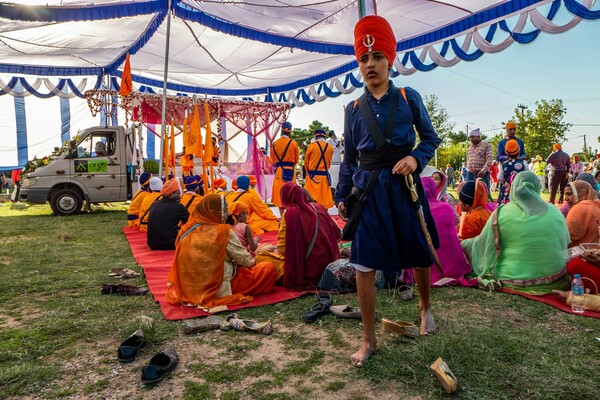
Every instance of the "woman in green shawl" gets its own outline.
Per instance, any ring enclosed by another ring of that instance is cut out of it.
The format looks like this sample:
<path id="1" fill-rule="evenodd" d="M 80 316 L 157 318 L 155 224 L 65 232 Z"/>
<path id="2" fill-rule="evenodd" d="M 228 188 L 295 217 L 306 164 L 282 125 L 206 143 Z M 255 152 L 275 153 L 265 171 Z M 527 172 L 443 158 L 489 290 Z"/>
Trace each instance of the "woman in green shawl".
<path id="1" fill-rule="evenodd" d="M 473 275 L 477 277 L 481 286 L 494 288 L 505 287 L 532 294 L 548 294 L 554 289 L 564 290 L 568 286 L 569 280 L 565 266 L 565 261 L 559 253 L 567 248 L 570 238 L 565 219 L 557 208 L 545 202 L 540 195 L 540 182 L 533 173 L 525 171 L 517 174 L 510 189 L 511 202 L 498 208 L 487 222 L 481 234 L 475 238 L 464 240 L 461 245 L 473 267 Z"/>

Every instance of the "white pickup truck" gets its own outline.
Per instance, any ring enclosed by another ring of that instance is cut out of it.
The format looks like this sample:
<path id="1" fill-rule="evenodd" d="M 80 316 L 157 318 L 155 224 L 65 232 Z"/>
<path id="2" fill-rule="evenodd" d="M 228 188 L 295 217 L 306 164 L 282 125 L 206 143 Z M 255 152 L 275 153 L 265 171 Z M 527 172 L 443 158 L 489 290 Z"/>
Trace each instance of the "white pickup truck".
<path id="1" fill-rule="evenodd" d="M 109 126 L 107 127 L 92 127 L 79 132 L 78 137 L 60 150 L 55 151 L 54 157 L 47 160 L 47 164 L 39 166 L 32 172 L 26 172 L 22 182 L 20 197 L 22 201 L 34 204 L 42 204 L 49 202 L 53 212 L 61 216 L 78 214 L 82 209 L 84 199 L 87 204 L 98 202 L 128 201 L 134 192 L 134 182 L 138 182 L 134 162 L 136 127 L 125 128 L 120 126 Z"/>

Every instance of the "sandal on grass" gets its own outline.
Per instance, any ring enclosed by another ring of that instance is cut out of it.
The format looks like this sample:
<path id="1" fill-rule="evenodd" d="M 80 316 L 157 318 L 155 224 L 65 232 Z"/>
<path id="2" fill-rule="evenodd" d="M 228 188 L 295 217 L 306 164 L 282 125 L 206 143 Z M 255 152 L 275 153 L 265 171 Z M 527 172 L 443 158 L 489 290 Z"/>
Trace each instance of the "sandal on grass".
<path id="1" fill-rule="evenodd" d="M 303 319 L 306 323 L 313 323 L 323 315 L 329 313 L 331 307 L 330 303 L 325 303 L 320 302 L 313 304 L 308 312 L 304 314 Z"/>
<path id="2" fill-rule="evenodd" d="M 361 319 L 361 315 L 360 308 L 355 307 L 351 307 L 347 305 L 341 305 L 337 306 L 330 306 L 330 312 L 334 315 L 341 318 Z"/>
<path id="3" fill-rule="evenodd" d="M 413 338 L 419 337 L 420 333 L 419 328 L 415 325 L 411 323 L 402 321 L 393 321 L 382 317 L 381 326 L 383 332 L 391 333 L 408 337 Z"/>
<path id="4" fill-rule="evenodd" d="M 437 357 L 439 358 L 430 366 L 430 369 L 433 374 L 438 380 L 444 388 L 445 392 L 449 394 L 455 392 L 457 389 L 457 380 L 456 376 L 452 373 L 447 364 L 443 361 L 441 357 Z"/>
<path id="5" fill-rule="evenodd" d="M 234 329 L 240 331 L 253 331 L 265 335 L 269 335 L 273 333 L 273 327 L 271 321 L 262 322 L 258 322 L 250 320 L 244 320 L 239 318 L 237 314 L 231 314 L 224 320 Z"/>
<path id="6" fill-rule="evenodd" d="M 182 328 L 183 334 L 194 334 L 203 332 L 211 330 L 226 330 L 231 329 L 230 324 L 223 317 L 213 315 L 202 319 L 192 319 L 184 321 Z"/>
<path id="7" fill-rule="evenodd" d="M 124 268 L 113 268 L 109 274 L 108 275 L 112 277 L 116 277 L 124 279 L 139 277 L 140 275 L 139 273 L 130 269 Z"/>

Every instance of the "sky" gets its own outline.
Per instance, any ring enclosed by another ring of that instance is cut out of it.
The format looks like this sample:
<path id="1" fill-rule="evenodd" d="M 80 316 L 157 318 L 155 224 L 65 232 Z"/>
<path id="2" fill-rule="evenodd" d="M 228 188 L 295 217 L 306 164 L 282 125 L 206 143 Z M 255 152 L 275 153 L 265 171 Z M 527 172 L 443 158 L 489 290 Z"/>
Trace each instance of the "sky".
<path id="1" fill-rule="evenodd" d="M 417 72 L 413 75 L 394 78 L 395 86 L 409 86 L 419 91 L 422 96 L 435 94 L 441 104 L 448 112 L 456 131 L 478 128 L 489 137 L 502 132 L 501 125 L 513 117 L 518 104 L 525 105 L 530 110 L 535 111 L 535 102 L 541 100 L 562 99 L 567 111 L 564 121 L 573 124 L 566 136 L 567 140 L 563 145 L 563 149 L 570 154 L 581 151 L 585 138 L 592 149 L 600 149 L 598 138 L 600 134 L 600 22 L 583 21 L 569 31 L 559 34 L 541 33 L 532 43 L 525 45 L 514 43 L 503 51 L 493 54 L 485 54 L 473 62 L 462 61 L 450 68 L 438 67 L 428 72 Z M 343 131 L 343 106 L 360 96 L 362 89 L 357 89 L 352 93 L 291 110 L 289 119 L 295 128 L 307 128 L 313 120 L 318 120 L 340 135 Z"/>

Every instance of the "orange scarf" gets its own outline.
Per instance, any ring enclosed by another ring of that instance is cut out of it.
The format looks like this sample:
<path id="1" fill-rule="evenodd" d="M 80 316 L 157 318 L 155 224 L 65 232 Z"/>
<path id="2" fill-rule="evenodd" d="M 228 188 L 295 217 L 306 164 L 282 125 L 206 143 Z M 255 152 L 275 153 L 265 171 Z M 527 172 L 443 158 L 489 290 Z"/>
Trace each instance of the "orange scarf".
<path id="1" fill-rule="evenodd" d="M 252 300 L 252 297 L 238 294 L 216 298 L 216 294 L 223 284 L 224 264 L 231 226 L 223 223 L 224 198 L 217 194 L 210 194 L 200 200 L 188 221 L 183 227 L 176 241 L 176 249 L 173 263 L 168 278 L 168 286 L 166 294 L 167 301 L 171 304 L 195 305 L 204 308 L 210 308 L 220 305 L 232 305 L 246 303 Z"/>

